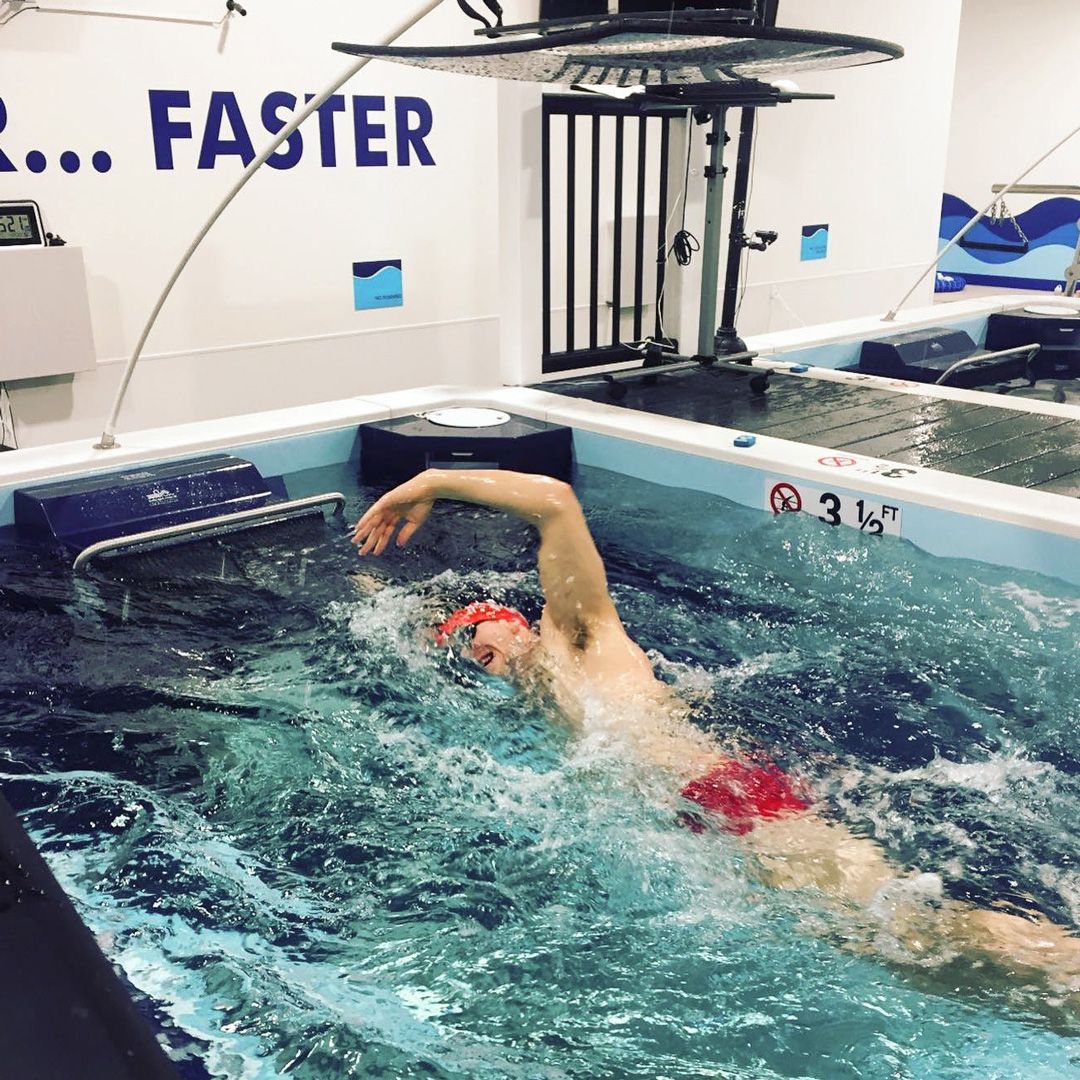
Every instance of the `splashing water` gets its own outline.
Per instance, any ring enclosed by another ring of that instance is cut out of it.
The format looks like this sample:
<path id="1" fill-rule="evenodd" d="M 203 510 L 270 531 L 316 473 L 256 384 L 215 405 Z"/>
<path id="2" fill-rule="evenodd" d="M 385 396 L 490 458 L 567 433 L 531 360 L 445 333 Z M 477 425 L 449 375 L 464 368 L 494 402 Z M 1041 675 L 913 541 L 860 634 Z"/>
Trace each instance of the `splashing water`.
<path id="1" fill-rule="evenodd" d="M 955 1078 L 1080 1076 L 1074 1045 L 1002 998 L 929 991 L 882 958 L 843 951 L 814 929 L 814 897 L 761 887 L 737 839 L 678 828 L 672 790 L 632 767 L 608 741 L 582 739 L 431 642 L 428 629 L 458 604 L 488 596 L 537 616 L 541 603 L 529 530 L 488 512 L 450 506 L 437 512 L 409 549 L 358 568 L 342 528 L 230 546 L 215 575 L 117 567 L 75 583 L 41 555 L 10 548 L 1 555 L 3 787 L 110 957 L 148 1001 L 185 1077 L 506 1077 Z M 710 732 L 725 743 L 764 750 L 811 781 L 827 812 L 883 845 L 901 866 L 926 873 L 912 888 L 1039 909 L 1068 926 L 1080 920 L 1079 846 L 1072 825 L 1080 809 L 1079 594 L 1056 580 L 925 556 L 902 542 L 825 529 L 790 515 L 776 521 L 717 500 L 586 470 L 580 488 L 624 623 Z M 342 477 L 302 475 L 290 487 L 336 486 Z M 351 486 L 351 515 L 369 496 Z"/>

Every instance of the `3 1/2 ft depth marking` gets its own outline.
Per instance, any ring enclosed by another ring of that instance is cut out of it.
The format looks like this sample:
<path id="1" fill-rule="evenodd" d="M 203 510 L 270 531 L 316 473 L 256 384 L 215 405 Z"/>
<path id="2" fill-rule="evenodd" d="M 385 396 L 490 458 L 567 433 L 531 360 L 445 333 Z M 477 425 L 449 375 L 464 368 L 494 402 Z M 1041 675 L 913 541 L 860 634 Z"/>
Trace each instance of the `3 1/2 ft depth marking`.
<path id="1" fill-rule="evenodd" d="M 822 523 L 832 526 L 846 525 L 871 535 L 887 535 L 900 536 L 902 532 L 902 510 L 895 505 L 878 503 L 861 496 L 848 495 L 811 487 L 793 481 L 767 480 L 765 492 L 765 508 L 775 513 L 801 512 L 814 514 Z"/>

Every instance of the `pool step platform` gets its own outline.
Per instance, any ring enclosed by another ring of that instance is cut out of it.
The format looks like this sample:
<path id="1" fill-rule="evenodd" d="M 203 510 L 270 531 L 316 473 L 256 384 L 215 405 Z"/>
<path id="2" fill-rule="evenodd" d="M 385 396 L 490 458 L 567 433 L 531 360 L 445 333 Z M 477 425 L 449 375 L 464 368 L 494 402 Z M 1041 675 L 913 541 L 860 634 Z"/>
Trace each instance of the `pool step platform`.
<path id="1" fill-rule="evenodd" d="M 321 516 L 320 506 L 333 502 L 339 511 L 344 508 L 345 496 L 335 492 L 290 501 L 284 480 L 280 476 L 264 477 L 251 462 L 223 453 L 175 462 L 145 466 L 134 470 L 19 489 L 14 492 L 15 533 L 23 540 L 49 544 L 78 554 L 73 565 L 77 571 L 93 558 L 159 549 L 308 517 Z"/>

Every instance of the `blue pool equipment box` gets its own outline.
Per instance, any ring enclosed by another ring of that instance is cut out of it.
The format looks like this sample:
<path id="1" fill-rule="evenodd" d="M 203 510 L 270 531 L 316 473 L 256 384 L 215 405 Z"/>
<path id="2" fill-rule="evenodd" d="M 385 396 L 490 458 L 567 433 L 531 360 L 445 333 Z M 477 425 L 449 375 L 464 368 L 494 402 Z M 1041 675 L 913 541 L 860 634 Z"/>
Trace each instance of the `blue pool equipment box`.
<path id="1" fill-rule="evenodd" d="M 926 383 L 935 383 L 960 361 L 971 359 L 972 363 L 959 369 L 948 380 L 951 386 L 968 387 L 1020 377 L 1024 373 L 1026 360 L 1022 354 L 999 358 L 989 354 L 983 355 L 967 331 L 947 327 L 927 327 L 863 343 L 857 370 L 873 375 Z"/>
<path id="2" fill-rule="evenodd" d="M 219 454 L 89 478 L 53 483 L 15 491 L 14 499 L 15 528 L 21 538 L 56 544 L 79 551 L 99 542 L 274 505 L 288 498 L 282 477 L 264 478 L 253 464 L 231 455 Z"/>
<path id="3" fill-rule="evenodd" d="M 572 429 L 487 408 L 444 408 L 425 414 L 374 422 L 361 426 L 361 479 L 367 484 L 380 486 L 400 484 L 428 468 L 457 468 L 500 469 L 546 475 L 570 482 L 573 476 Z"/>
<path id="4" fill-rule="evenodd" d="M 1009 349 L 1036 342 L 1042 347 L 1034 366 L 1039 377 L 1075 377 L 1080 374 L 1080 316 L 1075 311 L 1059 310 L 1059 305 L 1045 301 L 1040 304 L 1033 304 L 1021 311 L 990 314 L 988 321 L 986 345 L 987 349 Z"/>

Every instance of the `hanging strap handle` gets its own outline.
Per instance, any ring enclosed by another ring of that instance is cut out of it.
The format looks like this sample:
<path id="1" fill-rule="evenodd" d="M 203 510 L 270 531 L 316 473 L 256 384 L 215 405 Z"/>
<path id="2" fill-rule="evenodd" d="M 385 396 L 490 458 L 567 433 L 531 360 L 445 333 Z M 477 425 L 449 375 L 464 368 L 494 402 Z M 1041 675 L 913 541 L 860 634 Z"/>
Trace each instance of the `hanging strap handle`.
<path id="1" fill-rule="evenodd" d="M 501 4 L 496 0 L 484 0 L 484 4 L 496 19 L 495 23 L 490 22 L 486 17 L 475 10 L 467 0 L 458 0 L 459 6 L 466 16 L 481 23 L 488 29 L 494 29 L 503 25 L 503 17 L 504 13 Z"/>

